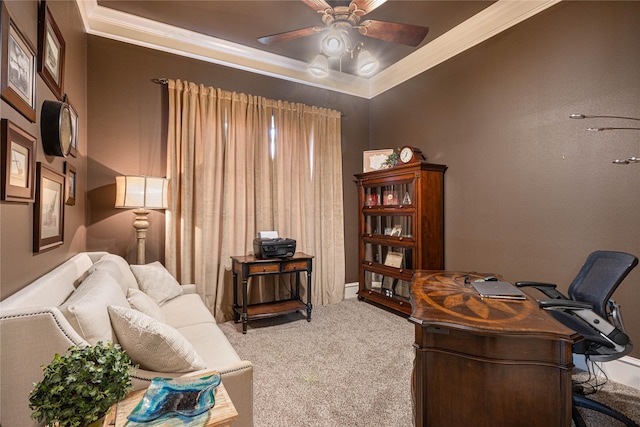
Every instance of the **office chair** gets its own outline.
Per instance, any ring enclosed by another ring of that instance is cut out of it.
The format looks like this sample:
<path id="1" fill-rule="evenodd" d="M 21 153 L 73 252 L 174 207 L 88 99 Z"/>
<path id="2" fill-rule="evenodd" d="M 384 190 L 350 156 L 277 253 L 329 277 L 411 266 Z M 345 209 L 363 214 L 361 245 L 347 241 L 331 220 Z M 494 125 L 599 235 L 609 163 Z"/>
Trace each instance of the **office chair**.
<path id="1" fill-rule="evenodd" d="M 574 344 L 572 350 L 574 354 L 584 355 L 587 360 L 604 362 L 617 359 L 631 352 L 633 345 L 625 331 L 620 306 L 610 298 L 618 286 L 638 263 L 638 258 L 627 253 L 607 251 L 595 251 L 588 256 L 584 264 L 568 288 L 568 298 L 558 291 L 555 284 L 525 281 L 515 282 L 517 287 L 533 287 L 546 295 L 549 299 L 539 301 L 539 306 L 549 311 L 561 323 L 583 336 L 584 340 Z M 581 407 L 597 411 L 612 417 L 631 427 L 640 427 L 634 421 L 609 407 L 579 394 L 582 388 L 574 386 L 573 393 L 572 417 L 576 427 L 587 427 L 576 407 Z"/>

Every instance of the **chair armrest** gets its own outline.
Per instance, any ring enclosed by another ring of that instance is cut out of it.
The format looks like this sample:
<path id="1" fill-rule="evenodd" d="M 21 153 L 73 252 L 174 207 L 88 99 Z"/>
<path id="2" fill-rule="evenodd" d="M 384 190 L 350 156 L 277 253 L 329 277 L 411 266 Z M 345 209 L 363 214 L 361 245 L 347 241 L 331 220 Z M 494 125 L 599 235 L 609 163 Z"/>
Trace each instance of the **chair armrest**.
<path id="1" fill-rule="evenodd" d="M 540 307 L 546 310 L 557 310 L 570 312 L 584 321 L 604 338 L 611 343 L 614 348 L 623 347 L 629 343 L 629 339 L 628 335 L 594 312 L 592 304 L 584 302 L 571 300 L 563 300 L 554 299 L 550 300 L 544 300 L 538 301 Z"/>
<path id="2" fill-rule="evenodd" d="M 548 300 L 539 300 L 538 303 L 541 308 L 550 310 L 554 309 L 559 310 L 593 310 L 593 305 L 589 303 L 579 301 L 562 299 L 550 299 Z"/>
<path id="3" fill-rule="evenodd" d="M 520 288 L 525 287 L 532 287 L 536 289 L 544 294 L 548 297 L 554 299 L 559 299 L 568 300 L 568 298 L 558 291 L 556 289 L 557 285 L 552 283 L 537 282 L 529 281 L 520 281 L 515 283 L 516 287 Z"/>

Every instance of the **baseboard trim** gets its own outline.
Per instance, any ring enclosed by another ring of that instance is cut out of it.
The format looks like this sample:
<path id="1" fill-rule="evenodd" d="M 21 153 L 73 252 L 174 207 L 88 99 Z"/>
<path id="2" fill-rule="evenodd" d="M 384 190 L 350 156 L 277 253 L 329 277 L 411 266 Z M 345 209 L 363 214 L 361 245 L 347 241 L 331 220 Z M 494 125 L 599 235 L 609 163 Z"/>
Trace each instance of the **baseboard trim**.
<path id="1" fill-rule="evenodd" d="M 359 283 L 357 282 L 351 282 L 353 283 L 349 283 L 345 284 L 344 298 L 354 298 L 358 295 L 357 294 Z"/>
<path id="2" fill-rule="evenodd" d="M 617 360 L 609 362 L 599 362 L 597 364 L 606 374 L 609 379 L 615 382 L 640 390 L 640 359 L 626 356 Z M 586 361 L 584 356 L 574 355 L 573 362 L 577 369 L 587 370 Z"/>

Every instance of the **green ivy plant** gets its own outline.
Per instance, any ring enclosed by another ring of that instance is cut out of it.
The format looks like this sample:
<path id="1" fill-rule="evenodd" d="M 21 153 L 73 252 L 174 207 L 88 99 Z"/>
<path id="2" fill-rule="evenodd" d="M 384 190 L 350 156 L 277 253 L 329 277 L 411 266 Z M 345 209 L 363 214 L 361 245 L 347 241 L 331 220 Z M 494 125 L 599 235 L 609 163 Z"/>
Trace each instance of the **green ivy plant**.
<path id="1" fill-rule="evenodd" d="M 386 160 L 382 163 L 382 168 L 391 168 L 395 166 L 398 162 L 399 158 L 399 153 L 395 150 L 390 154 L 388 155 Z"/>
<path id="2" fill-rule="evenodd" d="M 103 417 L 113 404 L 123 399 L 132 387 L 130 375 L 131 360 L 118 344 L 98 342 L 95 346 L 77 347 L 71 346 L 63 357 L 56 353 L 53 361 L 47 366 L 43 366 L 44 378 L 38 383 L 34 383 L 34 387 L 29 396 L 29 406 L 33 412 L 31 417 L 40 422 L 44 419 L 46 424 L 68 427 L 83 427 Z"/>

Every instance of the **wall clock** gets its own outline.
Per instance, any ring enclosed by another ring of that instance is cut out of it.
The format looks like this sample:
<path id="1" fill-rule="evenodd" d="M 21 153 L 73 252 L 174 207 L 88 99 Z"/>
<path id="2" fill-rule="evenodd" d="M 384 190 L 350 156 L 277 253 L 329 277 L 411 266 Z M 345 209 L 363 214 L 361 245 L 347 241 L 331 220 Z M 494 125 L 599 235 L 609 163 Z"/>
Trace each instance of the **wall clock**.
<path id="1" fill-rule="evenodd" d="M 74 131 L 71 120 L 71 113 L 68 105 L 64 102 L 45 100 L 41 109 L 41 136 L 45 153 L 49 155 L 65 157 L 69 154 L 74 138 Z"/>
<path id="2" fill-rule="evenodd" d="M 401 163 L 405 164 L 418 161 L 425 160 L 425 158 L 420 149 L 414 147 L 408 146 L 404 146 L 400 152 L 399 158 Z"/>

